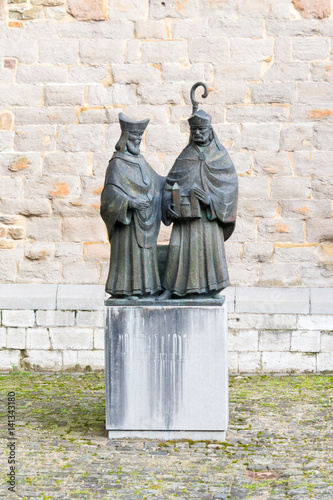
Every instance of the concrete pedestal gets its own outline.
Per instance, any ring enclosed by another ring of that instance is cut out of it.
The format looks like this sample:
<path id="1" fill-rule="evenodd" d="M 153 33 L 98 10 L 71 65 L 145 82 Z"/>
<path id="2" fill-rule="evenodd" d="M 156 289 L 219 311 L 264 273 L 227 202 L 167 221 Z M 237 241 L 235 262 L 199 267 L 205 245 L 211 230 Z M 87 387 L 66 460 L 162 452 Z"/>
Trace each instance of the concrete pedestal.
<path id="1" fill-rule="evenodd" d="M 106 355 L 106 428 L 109 432 L 109 438 L 135 437 L 139 438 L 211 440 L 224 440 L 228 421 L 227 308 L 223 298 L 197 301 L 185 300 L 176 301 L 172 300 L 158 303 L 151 301 L 129 302 L 109 299 L 106 303 L 105 351 Z"/>

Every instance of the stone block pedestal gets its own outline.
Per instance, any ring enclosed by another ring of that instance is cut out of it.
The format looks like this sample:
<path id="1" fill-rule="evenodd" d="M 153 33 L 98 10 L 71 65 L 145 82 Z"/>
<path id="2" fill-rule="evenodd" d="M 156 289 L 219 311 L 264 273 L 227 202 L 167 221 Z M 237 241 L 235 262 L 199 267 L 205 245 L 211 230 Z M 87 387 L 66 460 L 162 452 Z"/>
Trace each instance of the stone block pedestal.
<path id="1" fill-rule="evenodd" d="M 109 299 L 106 303 L 105 349 L 106 361 L 106 427 L 110 438 L 138 438 L 212 440 L 224 440 L 228 421 L 227 308 L 223 298 L 197 301 L 185 300 L 175 301 L 171 300 L 158 303 L 151 301 L 132 302 Z"/>

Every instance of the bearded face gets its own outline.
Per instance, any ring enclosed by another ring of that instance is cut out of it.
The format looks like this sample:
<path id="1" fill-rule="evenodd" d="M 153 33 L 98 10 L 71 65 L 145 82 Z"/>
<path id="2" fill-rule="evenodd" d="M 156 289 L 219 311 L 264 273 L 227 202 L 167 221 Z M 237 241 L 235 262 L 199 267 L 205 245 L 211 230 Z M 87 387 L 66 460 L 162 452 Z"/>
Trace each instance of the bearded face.
<path id="1" fill-rule="evenodd" d="M 143 132 L 139 132 L 131 131 L 128 136 L 126 147 L 129 153 L 133 155 L 139 155 L 140 153 L 140 146 L 142 138 Z"/>

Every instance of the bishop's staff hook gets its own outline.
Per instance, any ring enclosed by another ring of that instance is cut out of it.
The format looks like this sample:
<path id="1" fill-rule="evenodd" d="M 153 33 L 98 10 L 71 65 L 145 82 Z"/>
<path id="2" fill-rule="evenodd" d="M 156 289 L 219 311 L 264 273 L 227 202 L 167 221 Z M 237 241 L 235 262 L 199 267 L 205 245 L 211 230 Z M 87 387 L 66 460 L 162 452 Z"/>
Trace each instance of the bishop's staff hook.
<path id="1" fill-rule="evenodd" d="M 204 92 L 202 95 L 203 99 L 207 97 L 209 93 L 209 89 L 206 83 L 200 82 L 196 82 L 192 87 L 190 94 L 190 96 L 192 104 L 192 114 L 196 113 L 196 110 L 197 112 L 199 107 L 199 103 L 195 98 L 195 92 L 197 88 L 201 86 L 204 88 Z"/>

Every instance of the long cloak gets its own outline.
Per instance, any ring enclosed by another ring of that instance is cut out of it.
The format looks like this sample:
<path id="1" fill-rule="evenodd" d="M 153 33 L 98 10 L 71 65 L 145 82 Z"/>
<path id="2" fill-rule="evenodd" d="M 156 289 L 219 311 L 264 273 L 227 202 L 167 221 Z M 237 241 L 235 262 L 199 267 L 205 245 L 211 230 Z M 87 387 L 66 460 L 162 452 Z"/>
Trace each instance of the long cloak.
<path id="1" fill-rule="evenodd" d="M 162 221 L 167 225 L 174 222 L 169 247 L 163 284 L 164 288 L 177 295 L 182 296 L 193 293 L 204 293 L 221 290 L 230 284 L 229 280 L 224 246 L 224 242 L 230 237 L 235 227 L 238 191 L 237 175 L 230 156 L 214 134 L 214 138 L 206 148 L 200 148 L 192 141 L 183 151 L 177 159 L 166 179 L 166 185 L 163 195 Z M 172 220 L 167 216 L 167 208 L 172 201 L 172 192 L 175 182 L 179 186 L 181 195 L 189 195 L 189 191 L 196 187 L 203 189 L 211 197 L 209 206 L 201 206 L 201 214 L 195 218 L 183 218 Z"/>
<path id="2" fill-rule="evenodd" d="M 157 263 L 157 249 L 156 245 L 161 219 L 161 193 L 163 188 L 164 180 L 151 168 L 142 155 L 134 156 L 125 153 L 115 152 L 106 171 L 105 185 L 101 197 L 101 215 L 107 227 L 111 248 L 110 267 L 105 290 L 113 296 L 153 294 L 161 289 Z M 149 201 L 148 209 L 140 210 L 129 208 L 129 201 Z"/>

